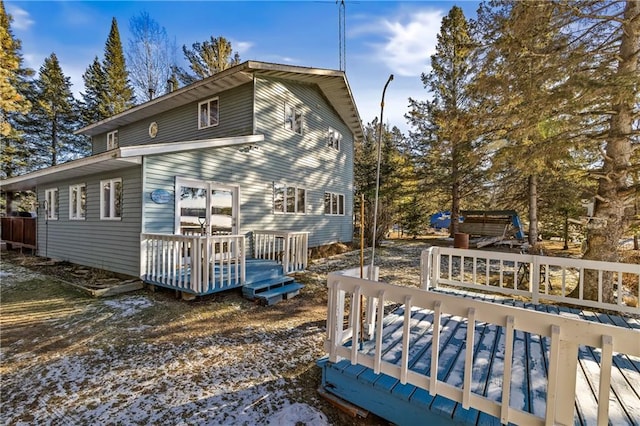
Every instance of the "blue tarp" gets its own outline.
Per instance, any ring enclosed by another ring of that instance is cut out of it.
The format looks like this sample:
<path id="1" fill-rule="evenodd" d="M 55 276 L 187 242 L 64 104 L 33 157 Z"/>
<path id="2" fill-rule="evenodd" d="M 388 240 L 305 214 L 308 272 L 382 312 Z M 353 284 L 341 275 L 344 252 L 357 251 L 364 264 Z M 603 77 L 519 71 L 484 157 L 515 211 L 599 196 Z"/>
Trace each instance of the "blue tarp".
<path id="1" fill-rule="evenodd" d="M 432 214 L 430 218 L 430 227 L 437 229 L 449 229 L 451 222 L 451 211 L 442 211 Z M 464 217 L 459 217 L 459 222 L 463 222 Z"/>

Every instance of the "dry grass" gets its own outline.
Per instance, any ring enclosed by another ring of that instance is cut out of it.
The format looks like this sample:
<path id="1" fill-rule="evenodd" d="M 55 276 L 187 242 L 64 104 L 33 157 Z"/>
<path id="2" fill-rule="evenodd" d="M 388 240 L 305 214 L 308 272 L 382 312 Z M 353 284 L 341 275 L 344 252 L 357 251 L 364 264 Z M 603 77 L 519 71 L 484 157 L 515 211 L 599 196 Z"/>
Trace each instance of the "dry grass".
<path id="1" fill-rule="evenodd" d="M 326 316 L 326 273 L 359 266 L 359 252 L 345 245 L 317 249 L 308 271 L 295 277 L 306 285 L 298 297 L 273 306 L 263 307 L 246 300 L 235 290 L 199 298 L 192 302 L 178 300 L 172 291 L 141 291 L 106 300 L 92 298 L 56 280 L 77 281 L 84 279 L 74 275 L 75 267 L 69 264 L 41 265 L 41 259 L 3 253 L 2 270 L 20 270 L 21 278 L 12 281 L 3 276 L 1 285 L 0 346 L 2 353 L 0 368 L 3 380 L 0 398 L 3 402 L 2 416 L 4 424 L 44 422 L 43 412 L 55 424 L 78 423 L 72 415 L 80 406 L 89 411 L 104 403 L 105 386 L 118 375 L 128 383 L 128 390 L 118 395 L 120 411 L 129 405 L 131 394 L 143 398 L 161 397 L 180 391 L 206 392 L 221 380 L 227 389 L 247 387 L 275 395 L 281 393 L 292 402 L 303 402 L 323 412 L 334 425 L 382 425 L 387 423 L 374 416 L 364 419 L 353 419 L 320 398 L 316 391 L 321 379 L 315 361 L 324 354 L 323 345 Z M 420 252 L 431 245 L 451 243 L 432 236 L 415 240 L 394 241 L 376 250 L 376 265 L 381 266 L 381 280 L 404 285 L 418 285 Z M 82 367 L 93 374 L 78 383 L 61 374 L 42 382 L 42 372 L 65 360 L 86 360 Z M 252 386 L 244 376 L 235 377 L 227 367 L 240 363 L 250 371 L 267 366 L 260 374 L 274 378 Z M 109 305 L 110 301 L 122 304 L 133 301 L 148 301 L 148 305 L 128 316 L 120 315 L 118 310 Z M 579 247 L 571 247 L 569 252 L 562 250 L 562 243 L 544 243 L 545 254 L 579 254 Z M 256 403 L 254 409 L 266 413 L 277 408 L 277 401 Z M 625 253 L 625 260 L 640 264 L 640 253 Z M 110 278 L 105 271 L 90 271 L 86 277 Z M 179 415 L 188 417 L 199 414 L 186 409 Z M 169 407 L 151 406 L 161 412 Z M 238 399 L 243 393 L 233 393 L 231 397 Z M 364 255 L 367 263 L 371 252 L 367 250 Z M 638 282 L 626 284 L 637 289 Z M 282 355 L 274 356 L 273 351 L 282 351 Z M 22 269 L 11 265 L 22 265 L 30 269 Z M 169 418 L 163 424 L 172 424 Z"/>

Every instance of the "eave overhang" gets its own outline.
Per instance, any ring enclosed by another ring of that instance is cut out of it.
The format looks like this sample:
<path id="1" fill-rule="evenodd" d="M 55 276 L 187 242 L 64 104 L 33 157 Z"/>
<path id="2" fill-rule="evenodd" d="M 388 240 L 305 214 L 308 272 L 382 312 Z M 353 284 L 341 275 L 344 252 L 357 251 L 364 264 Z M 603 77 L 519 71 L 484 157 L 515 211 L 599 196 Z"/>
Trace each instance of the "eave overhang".
<path id="1" fill-rule="evenodd" d="M 60 181 L 72 179 L 79 179 L 90 175 L 108 172 L 141 164 L 144 156 L 175 153 L 210 148 L 218 148 L 227 146 L 253 144 L 264 141 L 264 135 L 251 135 L 245 136 L 189 141 L 133 146 L 120 148 L 92 156 L 72 161 L 29 173 L 22 176 L 14 177 L 0 181 L 0 190 L 5 191 L 21 191 L 32 190 L 38 186 L 55 183 Z"/>

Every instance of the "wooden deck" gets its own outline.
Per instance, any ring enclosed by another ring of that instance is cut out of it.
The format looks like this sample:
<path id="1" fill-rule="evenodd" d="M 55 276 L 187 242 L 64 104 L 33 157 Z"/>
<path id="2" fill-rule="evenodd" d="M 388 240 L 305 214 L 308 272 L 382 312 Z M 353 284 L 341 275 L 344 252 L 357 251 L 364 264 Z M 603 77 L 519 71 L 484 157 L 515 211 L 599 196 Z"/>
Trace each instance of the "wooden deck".
<path id="1" fill-rule="evenodd" d="M 426 390 L 383 373 L 375 374 L 373 369 L 343 358 L 334 363 L 325 358 L 318 363 L 322 369 L 322 387 L 329 392 L 397 424 L 452 424 L 481 425 L 500 424 L 500 419 L 473 409 L 464 409 L 461 404 L 438 394 L 435 398 Z M 506 366 L 512 370 L 509 398 L 509 406 L 545 418 L 551 338 L 517 330 L 514 334 L 513 355 L 510 360 L 505 360 L 505 332 L 502 326 L 476 321 L 473 337 L 471 392 L 497 402 L 501 401 L 503 393 L 503 373 Z M 408 362 L 409 371 L 431 377 L 434 311 L 422 308 L 412 308 L 410 315 L 410 335 L 404 344 L 410 348 L 407 361 L 403 360 L 403 334 L 405 310 L 402 304 L 383 318 L 382 338 L 358 342 L 360 353 L 374 355 L 376 342 L 382 346 L 382 361 L 397 364 Z M 610 425 L 640 425 L 640 358 L 614 353 L 609 397 L 608 416 Z M 443 313 L 440 318 L 440 331 L 438 338 L 437 380 L 460 388 L 465 378 L 467 319 Z M 574 420 L 575 425 L 598 425 L 598 394 L 601 371 L 601 350 L 581 345 L 578 350 Z M 465 297 L 627 328 L 640 330 L 640 320 L 634 318 L 594 313 L 589 311 L 541 304 L 524 303 L 505 296 L 482 295 L 458 289 L 449 293 Z"/>

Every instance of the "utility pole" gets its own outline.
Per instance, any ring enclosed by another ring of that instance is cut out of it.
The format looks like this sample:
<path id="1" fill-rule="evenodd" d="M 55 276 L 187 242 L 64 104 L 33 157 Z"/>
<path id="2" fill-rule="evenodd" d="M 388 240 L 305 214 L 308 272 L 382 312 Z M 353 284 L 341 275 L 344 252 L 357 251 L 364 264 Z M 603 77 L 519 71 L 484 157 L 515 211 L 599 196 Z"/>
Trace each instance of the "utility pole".
<path id="1" fill-rule="evenodd" d="M 346 71 L 346 38 L 345 34 L 346 30 L 346 20 L 345 16 L 346 8 L 344 0 L 336 0 L 336 4 L 338 4 L 339 10 L 339 69 L 342 71 Z"/>

